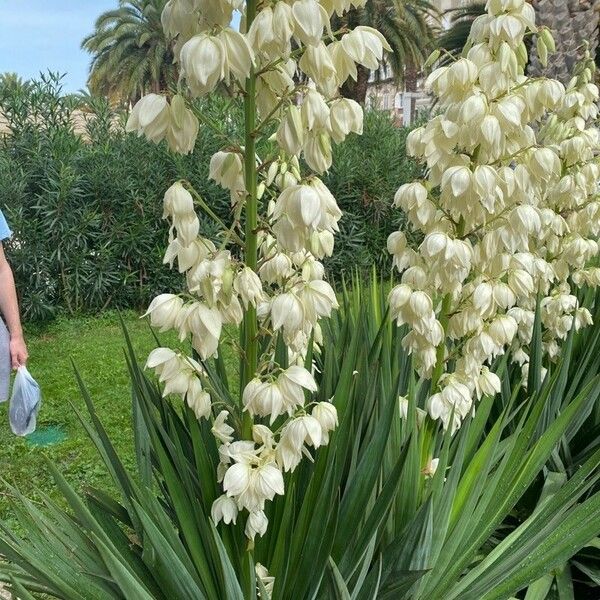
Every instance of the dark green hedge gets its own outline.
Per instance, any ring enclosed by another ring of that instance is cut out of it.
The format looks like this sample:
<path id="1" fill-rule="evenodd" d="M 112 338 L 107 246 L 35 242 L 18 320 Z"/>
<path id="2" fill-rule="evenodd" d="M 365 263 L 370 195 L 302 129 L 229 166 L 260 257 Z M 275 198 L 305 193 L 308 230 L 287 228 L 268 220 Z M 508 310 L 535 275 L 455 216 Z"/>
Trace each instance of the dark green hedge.
<path id="1" fill-rule="evenodd" d="M 61 95 L 56 79 L 47 78 L 0 96 L 0 109 L 9 122 L 11 132 L 0 141 L 0 205 L 16 235 L 6 249 L 14 269 L 25 318 L 44 321 L 59 312 L 77 313 L 99 311 L 106 307 L 143 307 L 154 294 L 179 287 L 182 279 L 161 264 L 167 240 L 167 226 L 161 219 L 163 192 L 178 178 L 189 179 L 224 219 L 229 215 L 229 194 L 207 181 L 209 159 L 223 144 L 223 137 L 203 127 L 194 155 L 183 157 L 171 154 L 163 143 L 156 146 L 123 131 L 123 117 L 113 114 L 102 100 L 87 101 L 90 112 L 84 136 L 73 130 L 71 116 L 79 102 Z M 337 149 L 334 166 L 325 181 L 337 198 L 344 213 L 334 257 L 327 262 L 332 276 L 340 276 L 344 270 L 373 265 L 390 268 L 384 252 L 387 234 L 398 225 L 400 216 L 390 205 L 397 186 L 415 176 L 416 166 L 405 158 L 404 144 L 407 131 L 394 127 L 386 115 L 372 112 L 367 115 L 364 137 L 353 136 Z M 235 136 L 240 117 L 238 107 L 221 98 L 213 98 L 203 106 L 226 135 Z M 208 220 L 202 223 L 205 235 L 214 233 L 214 225 Z"/>

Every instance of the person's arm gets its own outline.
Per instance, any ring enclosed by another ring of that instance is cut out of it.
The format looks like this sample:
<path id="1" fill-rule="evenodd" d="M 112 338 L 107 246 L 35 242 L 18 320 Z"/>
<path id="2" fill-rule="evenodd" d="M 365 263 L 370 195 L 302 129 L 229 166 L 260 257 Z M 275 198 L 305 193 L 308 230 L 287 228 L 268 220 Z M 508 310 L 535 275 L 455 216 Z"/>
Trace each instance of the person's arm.
<path id="1" fill-rule="evenodd" d="M 28 354 L 24 338 L 20 320 L 18 303 L 12 270 L 6 259 L 1 241 L 0 244 L 0 312 L 2 313 L 10 334 L 10 351 L 13 369 L 23 365 L 27 362 Z"/>

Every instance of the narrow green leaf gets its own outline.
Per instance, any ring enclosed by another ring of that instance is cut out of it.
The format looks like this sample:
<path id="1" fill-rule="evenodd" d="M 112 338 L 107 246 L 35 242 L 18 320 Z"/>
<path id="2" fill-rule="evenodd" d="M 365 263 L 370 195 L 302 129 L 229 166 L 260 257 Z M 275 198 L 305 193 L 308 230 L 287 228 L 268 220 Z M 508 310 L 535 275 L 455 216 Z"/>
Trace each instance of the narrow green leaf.
<path id="1" fill-rule="evenodd" d="M 530 357 L 528 377 L 527 388 L 529 394 L 532 395 L 540 389 L 541 385 L 542 359 L 543 354 L 542 341 L 542 328 L 540 302 L 540 295 L 538 295 L 534 320 L 532 339 L 530 345 Z"/>
<path id="2" fill-rule="evenodd" d="M 551 574 L 546 574 L 528 587 L 524 600 L 546 600 L 546 599 L 554 581 L 554 576 Z"/>
<path id="3" fill-rule="evenodd" d="M 122 592 L 124 599 L 134 598 L 137 600 L 156 600 L 138 578 L 133 575 L 130 571 L 108 547 L 96 535 L 92 533 L 103 560 Z"/>
<path id="4" fill-rule="evenodd" d="M 178 597 L 187 598 L 195 598 L 202 600 L 206 598 L 200 586 L 191 561 L 174 529 L 171 535 L 164 535 L 150 517 L 140 505 L 136 504 L 136 510 L 147 534 L 147 541 L 153 545 L 156 551 L 155 555 L 159 568 L 162 572 L 163 590 L 166 583 L 172 586 Z M 168 532 L 168 525 L 167 520 L 163 519 L 161 524 L 164 532 Z"/>
<path id="5" fill-rule="evenodd" d="M 336 600 L 351 600 L 351 597 L 345 582 L 340 572 L 339 571 L 335 562 L 330 556 L 328 562 L 328 571 L 331 588 L 333 592 L 332 598 Z"/>
<path id="6" fill-rule="evenodd" d="M 36 600 L 34 596 L 30 593 L 25 588 L 18 580 L 11 576 L 10 579 L 11 586 L 11 590 L 19 600 Z"/>
<path id="7" fill-rule="evenodd" d="M 211 524 L 212 535 L 217 549 L 220 560 L 220 566 L 223 577 L 224 588 L 222 596 L 228 600 L 244 600 L 244 596 L 227 552 L 215 527 Z M 218 600 L 219 597 L 214 597 L 214 600 Z"/>

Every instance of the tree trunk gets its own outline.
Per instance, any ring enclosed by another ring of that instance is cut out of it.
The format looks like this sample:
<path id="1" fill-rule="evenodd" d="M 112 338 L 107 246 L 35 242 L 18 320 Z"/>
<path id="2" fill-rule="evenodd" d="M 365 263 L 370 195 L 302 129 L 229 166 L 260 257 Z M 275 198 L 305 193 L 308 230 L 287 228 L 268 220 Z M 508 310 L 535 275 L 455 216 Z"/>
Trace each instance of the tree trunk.
<path id="1" fill-rule="evenodd" d="M 346 82 L 342 88 L 342 94 L 344 97 L 352 99 L 364 106 L 366 101 L 370 71 L 363 66 L 357 65 L 357 81 L 355 82 L 350 79 Z"/>
<path id="2" fill-rule="evenodd" d="M 418 83 L 419 75 L 419 68 L 411 61 L 406 64 L 404 71 L 404 87 L 407 92 L 417 92 Z"/>
<path id="3" fill-rule="evenodd" d="M 548 27 L 552 32 L 556 45 L 556 51 L 549 56 L 547 67 L 543 67 L 538 58 L 535 46 L 536 39 L 534 35 L 528 71 L 531 76 L 544 76 L 557 79 L 566 85 L 570 81 L 575 64 L 581 59 L 585 50 L 585 42 L 588 42 L 591 55 L 595 56 L 598 46 L 600 6 L 600 0 L 531 0 L 536 12 L 536 25 Z"/>
<path id="4" fill-rule="evenodd" d="M 403 121 L 405 125 L 410 125 L 416 120 L 416 103 L 414 94 L 418 91 L 418 83 L 420 71 L 418 67 L 412 60 L 405 65 L 404 72 L 404 85 L 405 101 L 403 101 Z"/>

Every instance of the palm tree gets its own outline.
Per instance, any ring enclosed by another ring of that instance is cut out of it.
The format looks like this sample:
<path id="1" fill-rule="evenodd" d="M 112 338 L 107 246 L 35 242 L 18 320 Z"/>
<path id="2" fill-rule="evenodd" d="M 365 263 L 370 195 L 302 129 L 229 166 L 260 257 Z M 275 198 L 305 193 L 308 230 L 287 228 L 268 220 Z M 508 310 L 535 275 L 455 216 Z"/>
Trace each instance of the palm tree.
<path id="1" fill-rule="evenodd" d="M 31 87 L 31 83 L 29 81 L 25 81 L 17 74 L 13 72 L 0 73 L 0 99 L 1 99 L 14 94 L 19 91 L 26 91 Z"/>
<path id="2" fill-rule="evenodd" d="M 448 10 L 444 14 L 450 19 L 450 27 L 440 35 L 437 41 L 438 47 L 443 49 L 455 56 L 460 54 L 467 42 L 473 22 L 476 18 L 485 13 L 485 2 L 477 2 L 463 7 Z M 444 57 L 442 57 L 442 62 L 445 62 Z"/>
<path id="3" fill-rule="evenodd" d="M 531 44 L 528 71 L 531 76 L 545 76 L 557 79 L 566 84 L 571 78 L 575 64 L 581 59 L 587 43 L 592 55 L 596 57 L 596 62 L 600 65 L 599 45 L 600 31 L 599 25 L 600 11 L 600 0 L 529 0 L 536 10 L 536 23 L 541 26 L 546 26 L 551 30 L 556 44 L 556 51 L 549 56 L 547 67 L 543 67 L 538 59 L 535 43 Z M 439 46 L 454 54 L 459 54 L 466 43 L 473 20 L 480 15 L 485 13 L 485 4 L 477 2 L 467 7 L 448 11 L 452 19 L 451 27 L 439 38 Z"/>
<path id="4" fill-rule="evenodd" d="M 91 93 L 108 96 L 111 100 L 131 101 L 150 91 L 156 92 L 166 88 L 176 77 L 176 73 L 171 46 L 163 31 L 160 17 L 167 0 L 120 0 L 118 8 L 104 13 L 99 16 L 95 24 L 95 31 L 83 40 L 82 47 L 93 55 L 88 83 Z"/>
<path id="5" fill-rule="evenodd" d="M 392 48 L 393 52 L 386 59 L 397 81 L 404 81 L 408 87 L 414 83 L 419 70 L 433 46 L 434 33 L 433 22 L 437 11 L 429 0 L 368 0 L 364 8 L 353 9 L 341 18 L 334 19 L 333 25 L 336 30 L 345 26 L 367 25 L 376 29 L 384 35 Z M 359 66 L 357 82 L 348 82 L 343 91 L 345 95 L 361 103 L 365 102 L 370 72 L 365 68 Z"/>

